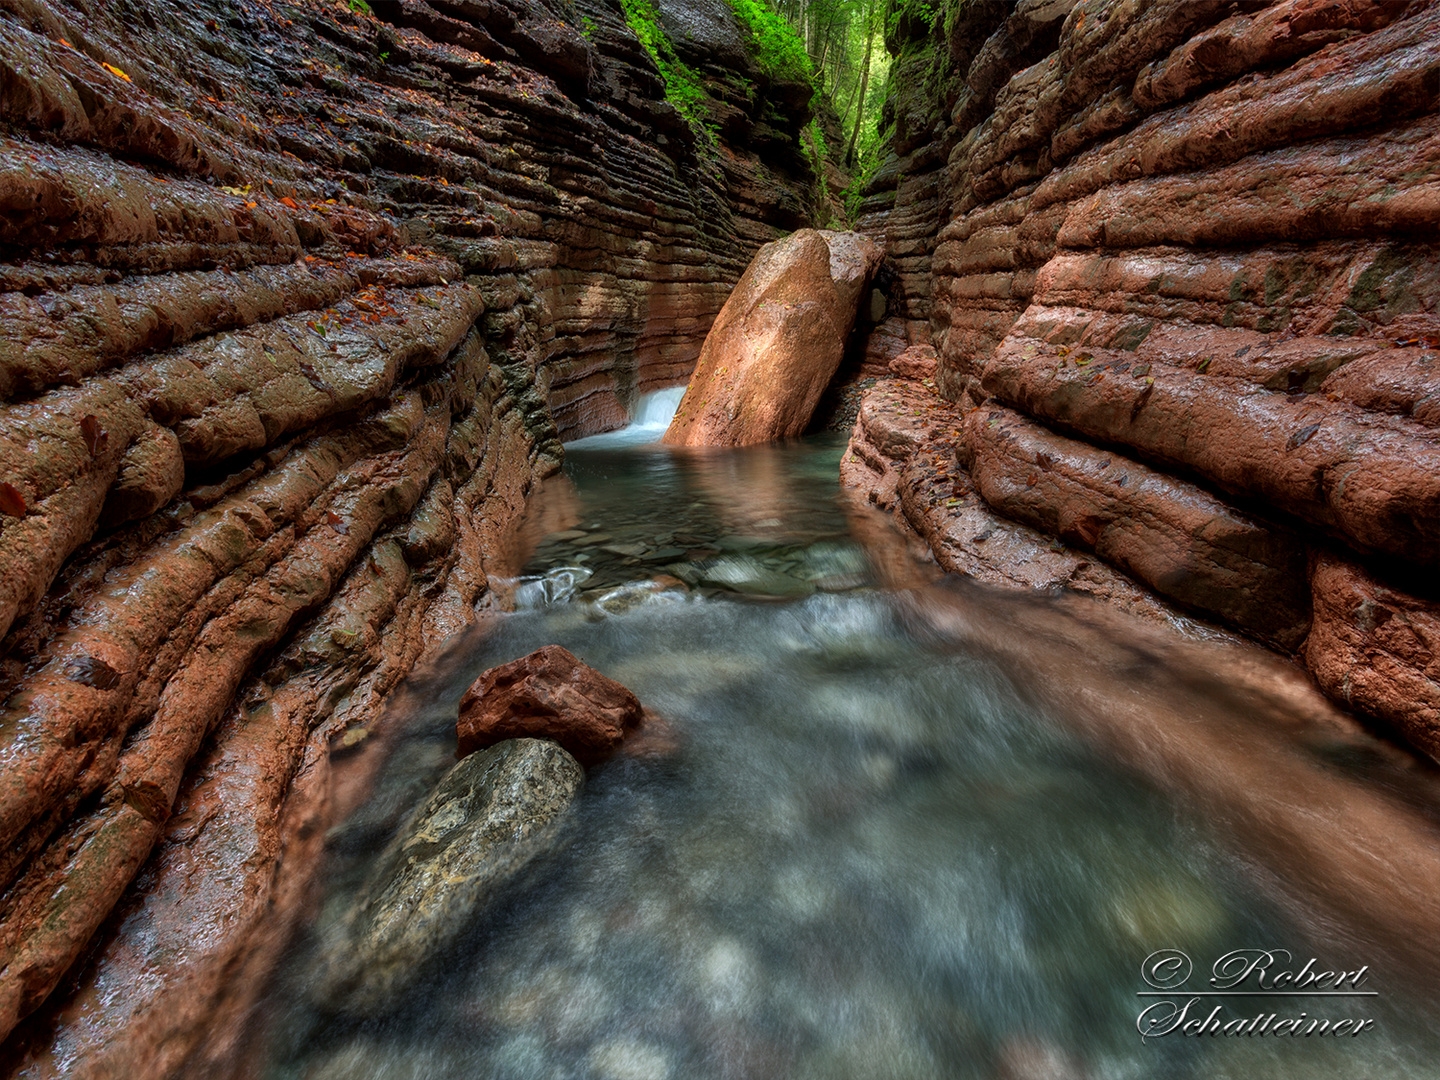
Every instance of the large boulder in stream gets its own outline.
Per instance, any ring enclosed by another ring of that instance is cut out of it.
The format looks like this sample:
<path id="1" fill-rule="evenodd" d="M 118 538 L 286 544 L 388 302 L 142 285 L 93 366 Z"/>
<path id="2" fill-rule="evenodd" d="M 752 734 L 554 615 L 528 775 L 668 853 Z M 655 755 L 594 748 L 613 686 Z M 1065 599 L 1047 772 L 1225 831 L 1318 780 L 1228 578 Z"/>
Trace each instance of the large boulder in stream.
<path id="1" fill-rule="evenodd" d="M 673 445 L 744 446 L 802 434 L 821 396 L 839 366 L 862 296 L 883 255 L 879 246 L 857 233 L 803 229 L 761 248 L 725 304 L 706 339 L 690 384 L 663 441 Z"/>
<path id="2" fill-rule="evenodd" d="M 609 756 L 641 724 L 643 709 L 635 695 L 624 686 L 589 667 L 560 645 L 548 645 L 516 660 L 487 670 L 470 688 L 461 700 L 457 727 L 458 751 L 462 756 L 505 739 L 534 737 L 552 739 L 588 768 Z"/>
<path id="3" fill-rule="evenodd" d="M 323 956 L 315 1000 L 328 1010 L 362 1016 L 388 1013 L 411 980 L 455 943 L 489 900 L 532 859 L 549 848 L 561 816 L 577 796 L 584 782 L 584 770 L 564 749 L 547 740 L 521 739 L 506 741 L 463 759 L 444 776 L 434 792 L 407 822 L 383 854 L 367 886 L 342 919 Z"/>

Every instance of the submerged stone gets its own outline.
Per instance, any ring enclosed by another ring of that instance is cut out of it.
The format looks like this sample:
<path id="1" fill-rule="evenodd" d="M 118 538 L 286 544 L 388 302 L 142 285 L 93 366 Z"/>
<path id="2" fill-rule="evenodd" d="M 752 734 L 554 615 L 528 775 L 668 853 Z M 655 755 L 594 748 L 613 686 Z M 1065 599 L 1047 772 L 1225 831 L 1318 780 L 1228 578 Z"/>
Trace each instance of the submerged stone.
<path id="1" fill-rule="evenodd" d="M 363 1015 L 388 1013 L 416 975 L 455 942 L 499 889 L 551 843 L 560 817 L 579 793 L 585 777 L 579 763 L 557 744 L 540 739 L 513 739 L 467 757 L 449 771 L 381 857 L 376 872 L 325 948 L 316 1001 L 327 1010 Z"/>
<path id="2" fill-rule="evenodd" d="M 757 561 L 741 557 L 721 557 L 704 567 L 700 580 L 702 584 L 716 586 L 741 593 L 783 597 L 795 597 L 808 595 L 816 590 L 814 585 L 765 566 Z"/>

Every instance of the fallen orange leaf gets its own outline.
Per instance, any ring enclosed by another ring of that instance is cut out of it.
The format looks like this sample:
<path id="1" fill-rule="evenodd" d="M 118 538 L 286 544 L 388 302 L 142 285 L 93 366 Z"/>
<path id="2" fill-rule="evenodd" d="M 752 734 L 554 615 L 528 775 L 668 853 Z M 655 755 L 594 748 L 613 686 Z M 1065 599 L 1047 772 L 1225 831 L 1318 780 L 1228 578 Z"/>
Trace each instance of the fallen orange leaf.
<path id="1" fill-rule="evenodd" d="M 18 488 L 7 482 L 0 482 L 0 513 L 14 517 L 24 517 L 27 512 L 27 506 L 23 495 Z"/>
<path id="2" fill-rule="evenodd" d="M 79 426 L 83 440 L 92 458 L 97 457 L 102 453 L 108 444 L 108 433 L 101 425 L 97 417 L 92 414 L 88 414 L 81 419 Z"/>
<path id="3" fill-rule="evenodd" d="M 103 61 L 101 66 L 114 75 L 128 82 L 133 81 L 127 73 L 119 68 Z"/>
<path id="4" fill-rule="evenodd" d="M 293 209 L 299 209 L 298 205 L 290 196 L 285 196 L 278 199 L 282 204 Z"/>

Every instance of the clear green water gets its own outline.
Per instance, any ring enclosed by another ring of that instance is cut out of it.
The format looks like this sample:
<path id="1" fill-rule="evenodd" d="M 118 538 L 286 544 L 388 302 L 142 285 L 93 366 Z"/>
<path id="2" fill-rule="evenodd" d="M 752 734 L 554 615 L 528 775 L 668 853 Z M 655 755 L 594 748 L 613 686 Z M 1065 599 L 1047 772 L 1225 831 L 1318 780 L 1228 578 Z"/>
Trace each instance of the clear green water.
<path id="1" fill-rule="evenodd" d="M 389 758 L 366 805 L 331 837 L 329 899 L 312 932 L 317 937 L 359 885 L 390 832 L 453 761 L 455 702 L 478 672 L 554 641 L 627 686 L 671 724 L 668 753 L 619 757 L 592 771 L 555 854 L 544 859 L 477 918 L 465 942 L 423 972 L 389 1016 L 340 1018 L 309 1002 L 310 943 L 300 942 L 270 1001 L 265 1077 L 658 1080 L 662 1078 L 927 1078 L 1371 1078 L 1440 1076 L 1433 991 L 1416 974 L 1386 968 L 1397 944 L 1294 895 L 1292 859 L 1266 860 L 1267 836 L 1236 846 L 1244 830 L 1197 809 L 1148 768 L 1117 759 L 1054 704 L 1036 698 L 1024 663 L 947 637 L 877 586 L 839 503 L 835 477 L 843 442 L 831 440 L 722 454 L 677 455 L 648 446 L 572 450 L 567 467 L 580 501 L 578 526 L 541 545 L 516 590 L 522 607 L 409 696 Z M 1374 971 L 1364 986 L 1378 998 L 1228 1000 L 1224 1020 L 1258 1014 L 1374 1017 L 1374 1028 L 1355 1038 L 1167 1036 L 1141 1041 L 1142 961 L 1156 949 L 1182 949 L 1196 959 L 1195 987 L 1223 952 L 1260 946 Z M 1361 739 L 1338 737 L 1256 749 L 1326 785 L 1375 787 L 1400 820 L 1417 816 L 1397 794 L 1432 791 Z M 1198 672 L 1174 686 L 1181 718 L 1216 707 L 1225 673 Z M 1309 813 L 1303 796 L 1252 815 L 1284 844 L 1284 815 Z M 1131 690 L 1118 670 L 1110 687 L 1119 712 Z"/>

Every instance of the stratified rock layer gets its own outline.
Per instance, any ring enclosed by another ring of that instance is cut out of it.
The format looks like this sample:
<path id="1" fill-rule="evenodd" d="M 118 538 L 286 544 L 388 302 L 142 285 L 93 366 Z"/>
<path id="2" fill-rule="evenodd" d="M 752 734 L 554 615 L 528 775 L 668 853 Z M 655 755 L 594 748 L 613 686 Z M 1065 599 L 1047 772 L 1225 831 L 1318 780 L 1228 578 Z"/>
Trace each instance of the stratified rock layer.
<path id="1" fill-rule="evenodd" d="M 1090 552 L 1174 602 L 1299 655 L 1335 699 L 1385 720 L 1433 755 L 1433 647 L 1424 628 L 1440 592 L 1440 120 L 1440 6 L 1430 2 L 1284 0 L 1268 3 L 1088 0 L 980 1 L 927 30 L 901 25 L 888 115 L 893 156 L 872 178 L 859 228 L 886 243 L 891 316 L 868 337 L 872 363 L 927 344 L 939 355 L 934 384 L 962 414 L 896 460 L 876 451 L 897 391 L 878 387 L 853 440 L 849 476 L 882 505 L 911 490 L 917 453 L 954 462 L 957 507 L 978 496 L 990 512 L 1037 529 L 1060 549 Z M 993 573 L 993 526 L 927 511 L 904 516 L 928 523 L 943 564 L 984 577 Z M 929 373 L 900 360 L 894 373 L 923 379 Z"/>
<path id="2" fill-rule="evenodd" d="M 0 1033 L 49 1001 L 8 1040 L 7 1062 L 33 1076 L 219 1074 L 303 894 L 324 833 L 330 744 L 352 745 L 423 651 L 474 620 L 492 573 L 511 572 L 510 533 L 535 483 L 558 466 L 558 437 L 617 426 L 636 392 L 683 380 L 724 297 L 759 245 L 809 220 L 815 177 L 767 98 L 794 92 L 762 78 L 743 48 L 703 77 L 731 109 L 720 141 L 705 142 L 664 99 L 663 81 L 615 2 L 331 2 L 0 0 L 0 733 Z"/>
<path id="3" fill-rule="evenodd" d="M 980 496 L 972 472 L 958 464 L 955 447 L 964 445 L 964 419 L 958 406 L 941 398 L 933 388 L 909 380 L 889 379 L 878 382 L 864 397 L 841 467 L 841 481 L 862 504 L 890 512 L 925 542 L 942 570 L 972 577 L 989 585 L 1081 593 L 1143 618 L 1175 624 L 1206 638 L 1219 633 L 1213 627 L 1175 616 L 1160 596 L 1082 548 L 1074 548 L 1026 523 L 1003 516 Z M 1025 481 L 1039 476 L 1038 461 L 1024 472 Z"/>
<path id="4" fill-rule="evenodd" d="M 1391 720 L 1410 740 L 1440 760 L 1440 603 L 1422 600 L 1382 584 L 1355 564 L 1323 554 L 1316 559 L 1311 578 L 1315 602 L 1314 626 L 1306 645 L 1306 658 L 1321 687 L 1334 698 L 1354 708 Z"/>
<path id="5" fill-rule="evenodd" d="M 805 229 L 761 247 L 727 301 L 705 341 L 693 376 L 663 441 L 676 446 L 745 446 L 803 434 L 820 399 L 839 366 L 863 296 L 882 255 L 879 246 L 857 234 Z"/>

